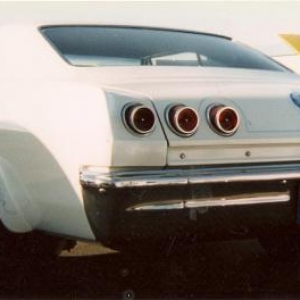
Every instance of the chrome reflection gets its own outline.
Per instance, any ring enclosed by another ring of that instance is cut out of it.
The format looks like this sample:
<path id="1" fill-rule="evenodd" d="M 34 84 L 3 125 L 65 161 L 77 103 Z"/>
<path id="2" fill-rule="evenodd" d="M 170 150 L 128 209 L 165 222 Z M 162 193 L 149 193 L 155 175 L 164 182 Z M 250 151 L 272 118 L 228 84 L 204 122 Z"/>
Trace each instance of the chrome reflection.
<path id="1" fill-rule="evenodd" d="M 168 201 L 163 201 L 146 203 L 138 204 L 134 206 L 127 208 L 126 211 L 146 211 L 165 210 L 172 210 L 183 209 L 184 207 L 184 202 L 180 200 L 176 201 L 177 200 L 172 200 Z"/>
<path id="2" fill-rule="evenodd" d="M 283 164 L 281 165 L 252 166 L 230 167 L 214 167 L 187 169 L 172 169 L 154 170 L 150 169 L 146 170 L 141 169 L 129 170 L 117 170 L 106 168 L 87 166 L 81 168 L 80 173 L 80 182 L 83 187 L 91 187 L 99 189 L 117 189 L 142 187 L 165 186 L 175 186 L 191 184 L 221 183 L 238 182 L 265 181 L 282 181 L 300 179 L 300 164 Z"/>
<path id="3" fill-rule="evenodd" d="M 246 195 L 242 195 L 230 197 L 224 197 L 207 199 L 199 201 L 200 200 L 187 200 L 185 203 L 185 207 L 188 208 L 211 207 L 223 206 L 244 205 L 262 204 L 271 203 L 286 202 L 290 201 L 290 196 L 289 192 L 275 192 L 271 193 L 262 193 Z"/>
<path id="4" fill-rule="evenodd" d="M 137 204 L 126 209 L 126 211 L 152 211 L 175 210 L 189 208 L 217 207 L 233 206 L 244 205 L 251 205 L 272 203 L 276 203 L 287 202 L 291 200 L 290 194 L 287 190 L 286 192 L 279 192 L 257 193 L 245 195 L 238 195 L 223 197 L 212 197 L 208 199 L 177 200 L 162 201 L 142 203 Z"/>

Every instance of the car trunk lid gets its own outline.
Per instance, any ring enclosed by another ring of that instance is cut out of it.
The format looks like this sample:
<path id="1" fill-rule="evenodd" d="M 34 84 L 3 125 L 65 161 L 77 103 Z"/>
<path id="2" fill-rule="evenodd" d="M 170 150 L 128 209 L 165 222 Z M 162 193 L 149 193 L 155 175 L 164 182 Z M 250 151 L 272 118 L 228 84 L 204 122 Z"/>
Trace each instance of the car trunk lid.
<path id="1" fill-rule="evenodd" d="M 240 69 L 208 68 L 140 67 L 142 68 L 116 68 L 120 71 L 110 69 L 107 77 L 100 76 L 102 82 L 105 87 L 114 91 L 146 96 L 152 100 L 158 115 L 168 143 L 167 158 L 166 164 L 170 166 L 187 165 L 225 164 L 263 162 L 295 161 L 300 159 L 300 108 L 295 105 L 291 99 L 291 93 L 300 90 L 300 81 L 297 75 L 287 72 L 276 72 Z M 166 120 L 166 111 L 169 106 L 180 104 L 192 107 L 200 114 L 200 124 L 196 133 L 188 137 L 179 136 L 171 129 Z M 212 129 L 207 118 L 207 110 L 210 105 L 220 104 L 234 108 L 240 116 L 240 125 L 236 133 L 231 136 L 220 135 Z M 93 69 L 94 77 L 98 71 Z"/>

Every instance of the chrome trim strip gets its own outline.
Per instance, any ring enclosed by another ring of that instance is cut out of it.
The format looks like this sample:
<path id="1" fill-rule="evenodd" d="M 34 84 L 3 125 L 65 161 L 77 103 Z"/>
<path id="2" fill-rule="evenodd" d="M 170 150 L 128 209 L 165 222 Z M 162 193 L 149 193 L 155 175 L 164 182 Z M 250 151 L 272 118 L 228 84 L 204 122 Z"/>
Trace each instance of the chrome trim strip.
<path id="1" fill-rule="evenodd" d="M 142 203 L 132 206 L 126 209 L 126 211 L 151 211 L 174 210 L 188 208 L 194 208 L 215 207 L 222 206 L 220 207 L 239 205 L 251 205 L 258 204 L 277 203 L 286 202 L 290 201 L 290 192 L 270 192 L 268 193 L 264 193 L 252 194 L 248 196 L 244 195 L 230 197 L 212 198 L 208 199 L 188 200 L 185 201 L 181 200 L 175 200 L 154 202 Z"/>
<path id="2" fill-rule="evenodd" d="M 201 167 L 186 169 L 167 169 L 159 170 L 151 169 L 147 170 L 143 169 L 130 170 L 124 171 L 105 168 L 86 166 L 81 168 L 80 173 L 80 181 L 83 187 L 106 188 L 113 188 L 117 189 L 121 188 L 140 187 L 167 186 L 177 185 L 196 184 L 218 183 L 239 182 L 264 181 L 280 181 L 300 179 L 300 164 L 286 164 L 282 165 L 267 165 L 228 167 Z"/>
<path id="3" fill-rule="evenodd" d="M 146 203 L 138 204 L 134 206 L 127 208 L 126 211 L 147 211 L 166 210 L 173 210 L 184 209 L 184 202 L 180 200 L 176 201 L 165 201 Z"/>
<path id="4" fill-rule="evenodd" d="M 271 193 L 263 195 L 249 195 L 247 198 L 246 196 L 236 199 L 229 199 L 224 198 L 218 199 L 210 199 L 201 201 L 193 200 L 187 200 L 185 204 L 186 209 L 187 208 L 192 208 L 209 207 L 224 206 L 243 205 L 264 204 L 269 203 L 288 202 L 290 199 L 290 194 L 287 192 L 284 192 L 280 193 Z"/>

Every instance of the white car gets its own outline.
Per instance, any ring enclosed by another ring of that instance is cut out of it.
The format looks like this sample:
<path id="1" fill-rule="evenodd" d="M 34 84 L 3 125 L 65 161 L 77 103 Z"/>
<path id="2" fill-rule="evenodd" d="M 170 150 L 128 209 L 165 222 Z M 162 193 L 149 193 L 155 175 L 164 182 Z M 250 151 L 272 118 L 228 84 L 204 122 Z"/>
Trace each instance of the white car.
<path id="1" fill-rule="evenodd" d="M 37 255 L 58 253 L 61 249 L 71 248 L 76 240 L 96 241 L 114 249 L 126 249 L 138 244 L 153 245 L 171 237 L 195 234 L 200 239 L 221 239 L 233 237 L 257 237 L 270 252 L 287 242 L 298 246 L 300 160 L 300 78 L 290 70 L 262 54 L 224 36 L 178 30 L 127 26 L 79 25 L 27 25 L 1 26 L 0 31 L 0 214 L 2 225 L 2 248 L 10 247 L 10 253 L 16 249 Z"/>

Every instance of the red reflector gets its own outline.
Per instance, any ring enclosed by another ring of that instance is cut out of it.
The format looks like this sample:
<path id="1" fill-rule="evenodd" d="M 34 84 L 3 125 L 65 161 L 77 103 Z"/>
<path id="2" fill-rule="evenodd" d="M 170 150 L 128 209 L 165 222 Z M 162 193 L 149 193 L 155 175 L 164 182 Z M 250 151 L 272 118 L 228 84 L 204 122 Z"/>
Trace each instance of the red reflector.
<path id="1" fill-rule="evenodd" d="M 126 126 L 127 126 L 133 131 L 140 134 L 145 134 L 149 133 L 154 129 L 155 125 L 155 116 L 152 110 L 149 108 L 139 104 L 135 105 L 132 105 L 124 108 L 124 121 Z"/>
<path id="2" fill-rule="evenodd" d="M 191 135 L 196 132 L 197 129 L 199 125 L 199 117 L 197 111 L 192 108 L 183 106 L 184 105 L 178 105 L 169 109 L 167 116 L 168 122 L 171 128 L 175 133 L 188 136 Z"/>
<path id="3" fill-rule="evenodd" d="M 218 133 L 225 135 L 231 135 L 235 133 L 239 126 L 239 122 L 240 122 L 239 116 L 236 110 L 230 107 L 226 107 L 221 105 L 215 105 L 217 106 L 213 106 L 208 109 L 208 120 L 213 129 Z"/>

